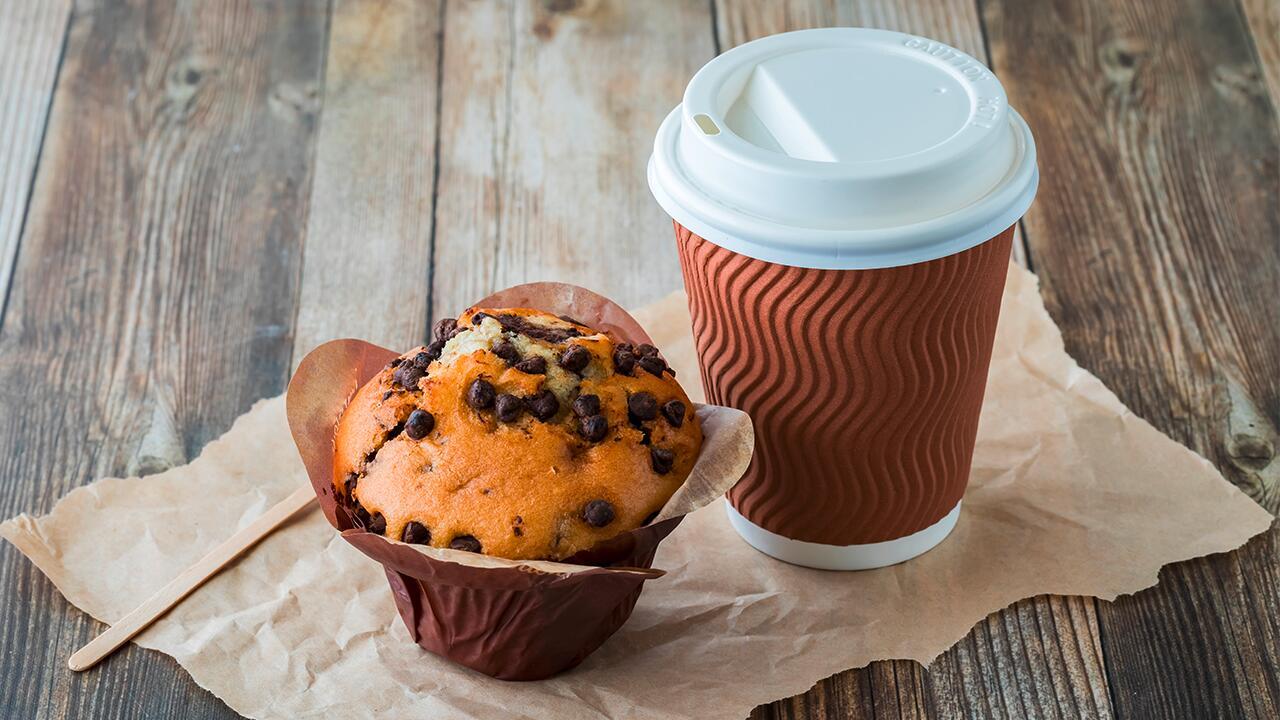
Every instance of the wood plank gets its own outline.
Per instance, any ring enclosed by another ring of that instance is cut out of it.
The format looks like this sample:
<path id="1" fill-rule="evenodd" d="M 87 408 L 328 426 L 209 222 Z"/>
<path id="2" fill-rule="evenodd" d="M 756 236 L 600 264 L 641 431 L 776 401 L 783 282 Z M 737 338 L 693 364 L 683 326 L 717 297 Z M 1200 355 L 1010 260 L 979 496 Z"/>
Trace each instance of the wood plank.
<path id="1" fill-rule="evenodd" d="M 805 695 L 758 709 L 755 717 L 822 717 L 831 698 L 872 697 L 874 702 L 841 705 L 841 716 L 852 717 L 959 717 L 1110 717 L 1112 712 L 1092 599 L 1039 598 L 1025 601 L 994 614 L 923 673 L 915 663 L 899 661 L 872 664 L 868 668 L 844 672 L 822 682 Z M 963 0 L 931 0 L 927 3 L 890 0 L 856 3 L 815 0 L 717 0 L 717 37 L 723 49 L 769 34 L 812 27 L 841 26 L 882 27 L 939 39 L 989 63 L 976 4 Z M 1014 260 L 1028 266 L 1023 241 L 1014 244 Z M 920 697 L 919 702 L 885 704 L 883 698 Z M 1021 107 L 1020 98 L 1011 92 L 1011 103 Z"/>
<path id="2" fill-rule="evenodd" d="M 985 59 L 986 54 L 980 21 L 975 4 L 958 0 L 926 0 L 922 2 L 907 0 L 868 0 L 856 3 L 842 0 L 716 0 L 717 35 L 721 49 L 725 50 L 748 41 L 776 33 L 809 28 L 847 26 L 882 28 L 921 35 L 944 42 L 979 59 Z"/>
<path id="3" fill-rule="evenodd" d="M 1003 611 L 991 615 L 947 653 L 934 662 L 927 672 L 913 661 L 879 661 L 865 668 L 842 672 L 817 684 L 808 693 L 757 708 L 752 718 L 892 717 L 1063 718 L 1114 718 L 1103 666 L 1103 656 L 1094 601 L 1090 598 L 1043 596 L 1022 601 Z"/>
<path id="4" fill-rule="evenodd" d="M 327 7 L 321 2 L 213 3 L 134 0 L 79 6 L 73 15 L 6 314 L 0 332 L 0 388 L 6 412 L 0 415 L 0 515 L 47 511 L 66 490 L 99 476 L 153 472 L 188 460 L 255 400 L 281 392 L 287 379 L 325 39 Z M 16 717 L 233 717 L 219 700 L 196 686 L 169 658 L 130 647 L 103 666 L 76 678 L 64 667 L 69 654 L 103 627 L 69 606 L 33 567 L 6 544 L 0 554 L 0 692 L 7 714 Z"/>
<path id="5" fill-rule="evenodd" d="M 993 613 L 933 666 L 927 674 L 933 700 L 941 717 L 1041 718 L 1114 717 L 1105 676 L 1095 605 L 1092 598 L 1042 596 L 1021 601 L 1001 612 Z"/>
<path id="6" fill-rule="evenodd" d="M 1160 586 L 1101 607 L 1100 618 L 1106 640 L 1105 648 L 1118 713 L 1126 716 L 1159 718 L 1230 717 L 1266 719 L 1280 717 L 1280 680 L 1275 669 L 1280 667 L 1280 561 L 1280 525 L 1273 525 L 1271 531 L 1251 541 L 1242 550 L 1167 567 L 1160 574 Z"/>
<path id="7" fill-rule="evenodd" d="M 922 674 L 924 669 L 914 661 L 879 661 L 863 669 L 843 672 L 819 682 L 807 693 L 755 708 L 750 717 L 754 719 L 784 718 L 790 720 L 809 718 L 904 718 L 910 719 L 934 717 L 937 713 L 929 704 L 931 699 L 923 691 L 926 685 Z"/>
<path id="8" fill-rule="evenodd" d="M 1135 412 L 1211 460 L 1226 476 L 1273 512 L 1280 508 L 1280 464 L 1275 459 L 1280 421 L 1280 254 L 1280 206 L 1275 201 L 1280 183 L 1280 133 L 1245 22 L 1236 4 L 1172 0 L 1153 7 L 1141 2 L 1028 3 L 993 0 L 983 8 L 995 65 L 1012 93 L 1033 99 L 1023 106 L 1036 136 L 1044 174 L 1040 194 L 1024 224 L 1049 310 L 1063 330 L 1068 351 L 1107 383 Z M 1239 551 L 1164 569 L 1159 587 L 1099 607 L 1106 663 L 1117 714 L 1140 717 L 1275 717 L 1280 715 L 1280 618 L 1277 533 L 1277 527 Z"/>
<path id="9" fill-rule="evenodd" d="M 338 337 L 356 337 L 402 350 L 421 342 L 427 333 L 437 121 L 442 3 L 413 0 L 338 0 L 333 8 L 323 95 L 324 111 L 320 122 L 293 354 L 294 367 L 317 344 Z M 379 283 L 355 282 L 351 278 L 376 278 Z"/>
<path id="10" fill-rule="evenodd" d="M 0 318 L 19 244 L 19 237 L 43 135 L 71 5 L 70 0 L 9 0 L 0 5 Z"/>
<path id="11" fill-rule="evenodd" d="M 524 0 L 514 3 L 486 0 L 448 6 L 445 27 L 439 182 L 432 309 L 437 317 L 454 314 L 495 289 L 534 280 L 560 280 L 588 286 L 628 306 L 638 306 L 681 286 L 670 222 L 646 189 L 645 167 L 659 121 L 680 101 L 686 81 L 714 53 L 708 4 L 671 1 L 636 3 L 619 0 Z"/>
<path id="12" fill-rule="evenodd" d="M 1246 20 L 1269 93 L 1273 110 L 1280 112 L 1280 4 L 1272 0 L 1241 0 Z"/>

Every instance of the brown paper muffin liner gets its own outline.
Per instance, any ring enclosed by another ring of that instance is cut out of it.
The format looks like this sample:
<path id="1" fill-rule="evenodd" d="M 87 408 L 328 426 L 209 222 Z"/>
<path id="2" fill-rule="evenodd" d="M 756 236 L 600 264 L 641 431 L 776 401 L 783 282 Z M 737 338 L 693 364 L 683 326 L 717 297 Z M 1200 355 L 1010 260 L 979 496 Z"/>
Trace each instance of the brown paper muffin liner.
<path id="1" fill-rule="evenodd" d="M 383 565 L 398 610 L 415 642 L 426 650 L 496 678 L 511 680 L 542 679 L 577 665 L 627 621 L 645 582 L 665 574 L 651 567 L 658 544 L 672 532 L 684 516 L 723 495 L 745 471 L 750 462 L 754 439 L 750 419 L 741 411 L 708 405 L 695 408 L 704 430 L 704 445 L 692 472 L 650 525 L 618 535 L 563 562 L 510 560 L 454 550 L 406 544 L 358 529 L 337 502 L 332 485 L 333 436 L 337 421 L 353 393 L 399 353 L 360 340 L 349 339 L 326 342 L 304 357 L 290 383 L 286 400 L 290 429 L 326 518 L 352 546 Z M 557 283 L 535 283 L 511 288 L 479 301 L 476 306 L 524 306 L 570 316 L 632 344 L 650 340 L 638 323 L 616 303 L 583 288 Z"/>

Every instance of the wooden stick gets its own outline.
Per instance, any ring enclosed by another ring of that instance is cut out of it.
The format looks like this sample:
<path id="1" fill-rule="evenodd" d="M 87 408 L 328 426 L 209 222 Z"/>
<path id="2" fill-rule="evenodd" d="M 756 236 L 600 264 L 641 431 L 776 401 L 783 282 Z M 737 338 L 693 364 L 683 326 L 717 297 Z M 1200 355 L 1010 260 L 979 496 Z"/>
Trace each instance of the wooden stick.
<path id="1" fill-rule="evenodd" d="M 251 548 L 298 512 L 313 505 L 316 494 L 309 484 L 297 490 L 215 548 L 159 590 L 135 609 L 72 655 L 68 662 L 69 669 L 79 672 L 91 668 L 147 627 L 231 562 Z"/>

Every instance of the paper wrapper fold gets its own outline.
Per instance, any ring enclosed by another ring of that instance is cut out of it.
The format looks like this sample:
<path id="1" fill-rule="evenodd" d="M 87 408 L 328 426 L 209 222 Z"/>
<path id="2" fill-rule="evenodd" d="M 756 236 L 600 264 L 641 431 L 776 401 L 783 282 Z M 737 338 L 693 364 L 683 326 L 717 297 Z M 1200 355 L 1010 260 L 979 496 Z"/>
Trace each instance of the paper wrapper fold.
<path id="1" fill-rule="evenodd" d="M 665 574 L 651 567 L 656 549 L 686 515 L 722 495 L 746 470 L 752 453 L 753 435 L 749 417 L 737 410 L 699 404 L 696 411 L 705 433 L 704 447 L 688 479 L 648 526 L 622 533 L 563 562 L 516 561 L 453 550 L 405 544 L 357 528 L 335 497 L 332 481 L 333 440 L 336 423 L 353 393 L 400 353 L 358 340 L 334 340 L 316 348 L 302 360 L 289 386 L 286 403 L 290 430 L 326 518 L 354 548 L 383 565 L 398 610 L 414 641 L 431 652 L 502 680 L 542 679 L 578 664 L 627 621 L 646 581 Z M 531 307 L 576 318 L 630 343 L 647 342 L 651 339 L 628 313 L 607 299 L 579 287 L 557 283 L 535 283 L 506 290 L 476 304 L 485 307 Z"/>

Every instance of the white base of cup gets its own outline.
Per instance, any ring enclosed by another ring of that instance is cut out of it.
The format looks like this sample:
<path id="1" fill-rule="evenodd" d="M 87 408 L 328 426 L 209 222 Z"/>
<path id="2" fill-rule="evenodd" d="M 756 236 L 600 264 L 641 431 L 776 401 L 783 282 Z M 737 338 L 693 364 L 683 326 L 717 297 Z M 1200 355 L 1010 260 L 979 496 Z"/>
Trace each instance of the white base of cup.
<path id="1" fill-rule="evenodd" d="M 824 570 L 863 570 L 883 567 L 903 562 L 926 552 L 941 543 L 955 527 L 960 513 L 961 502 L 933 525 L 910 535 L 888 541 L 844 546 L 840 546 L 802 541 L 779 535 L 758 526 L 739 513 L 729 502 L 725 506 L 731 525 L 746 542 L 761 552 L 788 563 Z"/>

